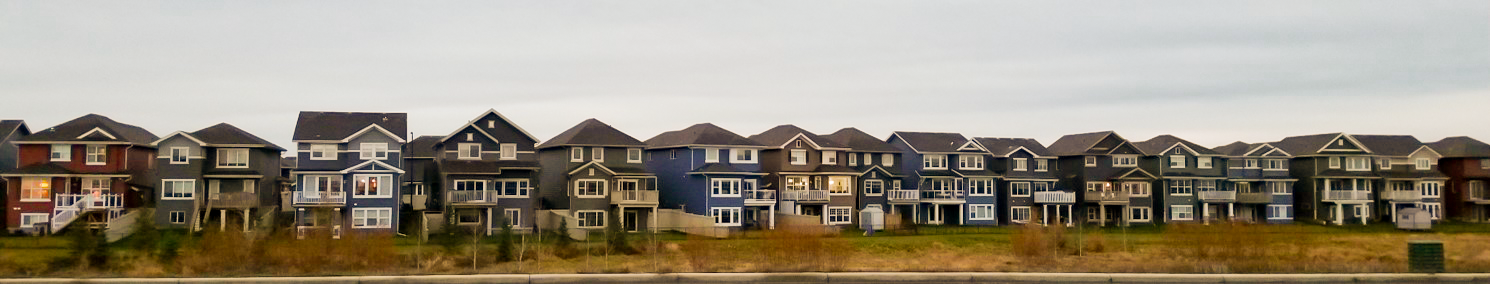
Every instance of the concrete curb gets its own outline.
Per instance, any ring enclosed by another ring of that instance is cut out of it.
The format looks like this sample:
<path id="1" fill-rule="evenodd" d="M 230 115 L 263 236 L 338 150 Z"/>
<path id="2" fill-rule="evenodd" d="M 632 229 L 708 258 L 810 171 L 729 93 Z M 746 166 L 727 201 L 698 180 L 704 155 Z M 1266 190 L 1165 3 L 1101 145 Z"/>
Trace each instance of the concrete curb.
<path id="1" fill-rule="evenodd" d="M 806 272 L 802 273 L 683 273 L 661 274 L 508 274 L 462 275 L 306 277 L 187 278 L 129 278 L 95 279 L 44 278 L 32 279 L 0 279 L 0 283 L 246 283 L 301 283 L 336 284 L 377 283 L 381 284 L 426 283 L 683 283 L 708 282 L 759 283 L 985 283 L 1082 282 L 1131 283 L 1270 283 L 1288 282 L 1309 283 L 1392 283 L 1408 282 L 1425 283 L 1479 283 L 1490 282 L 1490 273 L 1420 274 L 1149 274 L 1127 273 L 913 273 L 879 272 L 827 273 Z"/>

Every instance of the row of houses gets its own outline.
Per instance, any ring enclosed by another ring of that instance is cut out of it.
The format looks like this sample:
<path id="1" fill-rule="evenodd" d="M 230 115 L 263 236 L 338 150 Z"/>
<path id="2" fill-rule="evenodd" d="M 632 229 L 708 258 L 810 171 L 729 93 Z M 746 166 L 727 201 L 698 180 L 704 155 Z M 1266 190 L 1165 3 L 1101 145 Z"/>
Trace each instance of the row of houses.
<path id="1" fill-rule="evenodd" d="M 506 223 L 521 231 L 551 227 L 559 219 L 578 229 L 604 228 L 611 222 L 631 231 L 677 228 L 678 215 L 726 230 L 773 229 L 781 216 L 833 227 L 857 224 L 864 210 L 883 212 L 898 223 L 983 226 L 1023 224 L 1120 226 L 1231 221 L 1280 224 L 1306 222 L 1338 225 L 1392 222 L 1401 210 L 1426 211 L 1431 218 L 1490 223 L 1490 145 L 1467 137 L 1452 137 L 1428 144 L 1408 135 L 1363 135 L 1336 133 L 1289 137 L 1276 141 L 1206 147 L 1169 134 L 1133 142 L 1111 131 L 1067 135 L 1047 145 L 1030 138 L 970 137 L 955 133 L 895 132 L 881 138 L 850 127 L 823 136 L 788 124 L 746 137 L 706 122 L 641 141 L 596 119 L 588 119 L 548 140 L 539 139 L 493 109 L 452 127 L 446 135 L 410 137 L 404 113 L 300 112 L 290 150 L 226 123 L 158 136 L 142 128 L 92 114 L 34 132 L 21 120 L 0 121 L 0 165 L 5 185 L 5 228 L 12 232 L 39 234 L 83 226 L 121 237 L 145 215 L 161 228 L 255 230 L 289 226 L 301 235 L 418 232 L 462 227 L 489 234 Z"/>

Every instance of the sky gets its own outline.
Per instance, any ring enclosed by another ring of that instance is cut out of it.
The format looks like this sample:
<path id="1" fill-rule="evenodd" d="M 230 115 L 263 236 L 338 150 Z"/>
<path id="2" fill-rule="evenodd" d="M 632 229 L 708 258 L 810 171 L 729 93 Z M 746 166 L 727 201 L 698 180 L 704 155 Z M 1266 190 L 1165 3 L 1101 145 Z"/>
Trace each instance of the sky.
<path id="1" fill-rule="evenodd" d="M 588 118 L 597 118 L 640 140 L 707 121 L 747 137 L 785 123 L 823 134 L 851 126 L 885 139 L 894 131 L 956 132 L 971 137 L 1028 137 L 1048 144 L 1065 134 L 1112 130 L 1135 142 L 1168 133 L 1212 148 L 1235 141 L 1264 142 L 1317 133 L 1410 134 L 1428 143 L 1451 135 L 1490 140 L 1490 2 L 1478 1 L 702 1 L 119 1 L 97 2 L 0 0 L 0 119 L 23 119 L 36 131 L 92 112 L 145 128 L 160 136 L 226 122 L 288 148 L 299 111 L 405 112 L 413 135 L 446 135 L 491 108 L 544 141 Z"/>

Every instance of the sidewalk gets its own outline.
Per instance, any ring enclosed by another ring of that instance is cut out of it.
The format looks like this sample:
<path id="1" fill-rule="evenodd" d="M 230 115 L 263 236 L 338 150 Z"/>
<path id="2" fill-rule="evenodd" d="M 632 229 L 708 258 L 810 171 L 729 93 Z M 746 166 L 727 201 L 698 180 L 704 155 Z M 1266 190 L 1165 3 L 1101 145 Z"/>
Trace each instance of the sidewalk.
<path id="1" fill-rule="evenodd" d="M 683 273 L 661 274 L 557 274 L 386 276 L 306 277 L 200 278 L 142 278 L 86 279 L 49 278 L 35 279 L 0 279 L 0 283 L 335 283 L 340 284 L 363 283 L 690 283 L 713 282 L 740 283 L 859 283 L 872 282 L 905 283 L 1001 283 L 1060 282 L 1135 283 L 1270 283 L 1293 282 L 1328 283 L 1481 283 L 1490 282 L 1490 273 L 1468 274 L 1199 274 L 1117 274 L 1095 273 L 901 273 L 895 272 L 871 273 Z"/>

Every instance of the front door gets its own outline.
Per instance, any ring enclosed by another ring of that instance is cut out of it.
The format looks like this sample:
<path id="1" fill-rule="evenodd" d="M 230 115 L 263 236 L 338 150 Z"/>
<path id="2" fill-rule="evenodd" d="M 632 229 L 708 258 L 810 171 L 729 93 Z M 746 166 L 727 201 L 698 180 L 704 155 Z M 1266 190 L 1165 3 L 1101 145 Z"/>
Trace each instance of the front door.
<path id="1" fill-rule="evenodd" d="M 622 210 L 623 218 L 623 227 L 626 231 L 630 232 L 634 232 L 638 230 L 638 219 L 640 214 L 634 211 Z"/>
<path id="2" fill-rule="evenodd" d="M 928 218 L 928 224 L 943 224 L 945 218 L 942 206 L 940 205 L 932 205 L 929 207 Z"/>
<path id="3" fill-rule="evenodd" d="M 1125 225 L 1123 215 L 1124 211 L 1122 206 L 1117 206 L 1114 208 L 1107 208 L 1105 215 L 1106 221 L 1111 224 L 1118 225 Z M 1108 207 L 1113 207 L 1112 205 Z"/>

